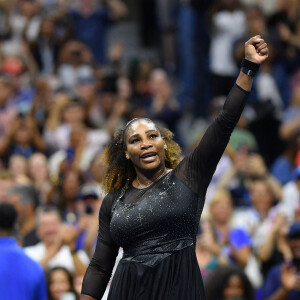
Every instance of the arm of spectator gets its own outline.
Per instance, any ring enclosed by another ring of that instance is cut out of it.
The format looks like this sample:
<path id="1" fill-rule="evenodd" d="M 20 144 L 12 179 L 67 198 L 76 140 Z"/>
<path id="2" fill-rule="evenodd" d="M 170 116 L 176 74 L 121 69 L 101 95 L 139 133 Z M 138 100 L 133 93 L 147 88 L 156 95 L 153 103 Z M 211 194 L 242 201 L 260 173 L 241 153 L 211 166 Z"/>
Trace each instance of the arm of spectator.
<path id="1" fill-rule="evenodd" d="M 282 186 L 280 182 L 272 175 L 270 173 L 261 155 L 257 154 L 250 154 L 248 160 L 248 172 L 250 176 L 254 176 L 265 177 L 270 188 L 274 196 L 277 201 L 281 200 L 282 196 Z"/>
<path id="2" fill-rule="evenodd" d="M 267 236 L 264 242 L 261 246 L 258 251 L 258 258 L 263 262 L 267 261 L 271 256 L 274 250 L 274 248 L 276 241 L 276 237 L 279 230 L 284 224 L 285 222 L 285 216 L 282 214 L 278 214 L 273 225 L 272 229 Z"/>
<path id="3" fill-rule="evenodd" d="M 120 120 L 126 111 L 127 107 L 127 100 L 123 99 L 120 99 L 116 101 L 114 106 L 113 111 L 109 117 L 106 124 L 106 128 L 110 135 L 113 136 L 113 132 L 114 133 L 117 126 L 120 121 Z"/>
<path id="4" fill-rule="evenodd" d="M 17 119 L 14 119 L 6 135 L 0 141 L 0 155 L 4 155 L 6 152 L 10 144 L 13 140 L 13 136 L 15 132 L 16 132 L 20 125 L 20 121 L 19 118 L 15 118 Z"/>
<path id="5" fill-rule="evenodd" d="M 245 246 L 238 249 L 234 248 L 236 247 L 231 247 L 231 251 L 232 255 L 237 262 L 237 263 L 243 267 L 244 267 L 247 265 L 249 257 L 250 257 L 252 251 L 250 247 Z"/>
<path id="6" fill-rule="evenodd" d="M 79 233 L 77 229 L 71 226 L 65 225 L 63 227 L 63 243 L 67 245 L 68 245 L 69 248 L 71 253 L 74 264 L 75 270 L 75 274 L 78 275 L 84 275 L 87 267 L 84 263 L 79 255 L 79 253 L 76 249 L 76 241 Z"/>
<path id="7" fill-rule="evenodd" d="M 95 244 L 95 242 L 97 235 L 98 229 L 98 225 L 99 221 L 97 216 L 93 215 L 84 215 L 79 221 L 79 225 L 82 231 L 84 228 L 86 231 L 86 235 L 84 245 L 84 249 L 86 253 L 90 256 L 92 253 L 93 248 Z"/>
<path id="8" fill-rule="evenodd" d="M 297 271 L 295 267 L 291 267 L 287 264 L 283 264 L 281 267 L 280 272 L 280 277 L 281 285 L 279 285 L 279 289 L 276 284 L 276 280 L 272 280 L 271 276 L 268 275 L 265 286 L 266 291 L 264 292 L 272 292 L 272 290 L 267 290 L 272 286 L 268 286 L 271 285 L 274 287 L 272 288 L 274 292 L 269 295 L 269 297 L 266 297 L 266 300 L 283 300 L 288 299 L 289 294 L 296 284 L 297 283 L 296 274 Z"/>
<path id="9" fill-rule="evenodd" d="M 239 151 L 235 152 L 231 152 L 231 156 L 233 164 L 232 165 L 229 169 L 227 169 L 219 180 L 218 185 L 218 189 L 227 188 L 230 182 L 234 177 L 239 175 L 240 174 L 245 174 L 247 170 L 248 155 L 248 151 L 245 147 Z"/>
<path id="10" fill-rule="evenodd" d="M 84 154 L 84 152 L 87 146 L 87 141 L 86 132 L 83 132 L 81 135 L 79 144 L 77 146 L 75 149 L 74 160 L 72 164 L 72 165 L 76 170 L 80 171 L 81 169 L 81 165 Z"/>
<path id="11" fill-rule="evenodd" d="M 300 115 L 298 115 L 290 121 L 289 122 L 285 122 L 280 126 L 279 133 L 280 137 L 284 140 L 287 140 L 291 138 L 297 133 L 299 132 L 300 128 Z"/>
<path id="12" fill-rule="evenodd" d="M 128 9 L 124 2 L 123 2 L 119 0 L 106 0 L 106 2 L 108 6 L 110 9 L 110 18 L 113 20 L 117 20 L 126 16 L 127 16 L 128 12 Z"/>
<path id="13" fill-rule="evenodd" d="M 34 144 L 40 152 L 44 152 L 46 147 L 45 143 L 38 129 L 38 127 L 34 119 L 29 117 L 30 119 L 33 135 L 33 140 Z"/>
<path id="14" fill-rule="evenodd" d="M 54 241 L 56 242 L 46 248 L 46 253 L 45 255 L 39 262 L 42 266 L 45 271 L 45 273 L 48 269 L 48 264 L 51 259 L 56 256 L 56 255 L 59 251 L 63 245 L 63 242 L 61 236 L 60 236 Z"/>
<path id="15" fill-rule="evenodd" d="M 300 48 L 300 40 L 298 35 L 292 32 L 288 25 L 284 23 L 279 23 L 278 26 L 278 32 L 281 39 L 283 41 L 289 44 L 298 48 Z M 299 24 L 297 24 L 298 26 L 299 28 Z"/>
<path id="16" fill-rule="evenodd" d="M 46 122 L 45 126 L 48 131 L 52 132 L 60 125 L 61 121 L 61 116 L 63 109 L 69 101 L 69 99 L 67 95 L 63 94 L 57 94 L 55 98 L 53 100 L 53 104 L 50 110 L 49 116 Z"/>

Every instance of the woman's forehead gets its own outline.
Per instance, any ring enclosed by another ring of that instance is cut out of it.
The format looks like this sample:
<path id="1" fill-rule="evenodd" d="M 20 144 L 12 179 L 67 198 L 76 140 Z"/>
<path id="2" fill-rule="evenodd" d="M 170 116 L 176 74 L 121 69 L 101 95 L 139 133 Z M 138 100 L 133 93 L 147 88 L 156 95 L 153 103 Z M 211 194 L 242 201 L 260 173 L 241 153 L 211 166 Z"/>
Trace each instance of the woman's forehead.
<path id="1" fill-rule="evenodd" d="M 140 119 L 135 121 L 134 121 L 129 127 L 127 131 L 127 137 L 129 133 L 131 135 L 140 130 L 144 130 L 146 131 L 153 130 L 157 130 L 155 123 L 150 120 L 146 119 Z"/>

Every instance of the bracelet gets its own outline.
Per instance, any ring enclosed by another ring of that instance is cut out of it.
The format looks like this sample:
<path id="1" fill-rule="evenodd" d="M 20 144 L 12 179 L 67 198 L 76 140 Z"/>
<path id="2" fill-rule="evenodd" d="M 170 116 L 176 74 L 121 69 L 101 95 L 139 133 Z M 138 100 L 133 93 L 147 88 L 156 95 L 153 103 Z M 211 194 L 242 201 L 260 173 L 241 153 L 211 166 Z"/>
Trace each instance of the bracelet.
<path id="1" fill-rule="evenodd" d="M 241 71 L 247 75 L 253 78 L 259 70 L 260 66 L 260 64 L 255 63 L 248 60 L 244 58 L 243 59 L 241 65 Z"/>

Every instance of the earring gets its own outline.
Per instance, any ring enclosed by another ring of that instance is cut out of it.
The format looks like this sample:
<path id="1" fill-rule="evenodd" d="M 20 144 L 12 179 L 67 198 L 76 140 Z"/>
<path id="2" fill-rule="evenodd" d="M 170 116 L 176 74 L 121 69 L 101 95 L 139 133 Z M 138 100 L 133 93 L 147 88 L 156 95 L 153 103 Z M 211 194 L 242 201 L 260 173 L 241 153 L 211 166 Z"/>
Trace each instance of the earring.
<path id="1" fill-rule="evenodd" d="M 130 159 L 128 155 L 126 153 L 125 157 L 126 155 L 126 159 L 130 160 L 128 159 Z"/>

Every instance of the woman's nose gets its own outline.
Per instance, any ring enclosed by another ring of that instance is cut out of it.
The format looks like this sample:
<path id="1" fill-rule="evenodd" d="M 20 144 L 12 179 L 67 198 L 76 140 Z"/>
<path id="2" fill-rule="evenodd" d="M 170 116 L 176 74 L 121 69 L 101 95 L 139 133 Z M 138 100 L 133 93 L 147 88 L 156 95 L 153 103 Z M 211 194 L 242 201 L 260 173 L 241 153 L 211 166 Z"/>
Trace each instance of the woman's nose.
<path id="1" fill-rule="evenodd" d="M 152 146 L 151 142 L 148 140 L 143 140 L 141 144 L 142 149 L 145 149 L 146 147 L 146 149 Z"/>

